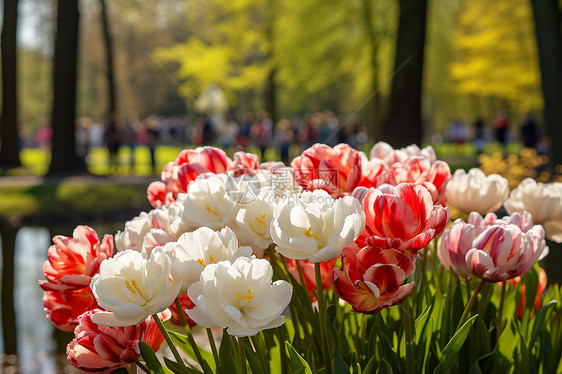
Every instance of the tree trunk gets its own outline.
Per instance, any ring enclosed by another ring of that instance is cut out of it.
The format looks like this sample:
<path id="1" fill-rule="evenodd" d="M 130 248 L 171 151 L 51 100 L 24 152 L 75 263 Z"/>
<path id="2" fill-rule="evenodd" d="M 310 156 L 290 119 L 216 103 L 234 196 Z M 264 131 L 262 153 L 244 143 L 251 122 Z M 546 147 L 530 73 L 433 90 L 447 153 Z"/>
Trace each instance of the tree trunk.
<path id="1" fill-rule="evenodd" d="M 394 147 L 402 147 L 412 144 L 421 145 L 423 133 L 422 128 L 421 101 L 426 22 L 427 0 L 400 0 L 400 11 L 396 45 L 395 67 L 388 113 L 384 128 L 384 139 Z"/>
<path id="2" fill-rule="evenodd" d="M 378 61 L 377 59 L 379 46 L 379 42 L 374 25 L 373 14 L 372 0 L 363 0 L 362 4 L 363 16 L 363 20 L 366 34 L 370 49 L 371 74 L 372 104 L 368 106 L 368 116 L 371 126 L 367 126 L 370 128 L 372 137 L 376 140 L 382 139 L 381 119 L 383 118 L 381 115 L 381 103 L 380 88 L 378 80 Z"/>
<path id="3" fill-rule="evenodd" d="M 1 297 L 1 309 L 3 336 L 4 353 L 9 355 L 12 354 L 17 354 L 17 339 L 16 316 L 14 302 L 14 274 L 15 242 L 18 229 L 5 221 L 0 224 L 0 233 L 2 245 L 2 258 L 1 281 L 2 288 Z"/>
<path id="4" fill-rule="evenodd" d="M 52 145 L 52 157 L 48 175 L 74 174 L 86 171 L 84 161 L 76 153 L 75 128 L 76 110 L 77 72 L 79 17 L 78 0 L 58 0 L 57 25 L 54 56 L 54 85 L 54 95 L 51 126 L 53 130 Z"/>
<path id="5" fill-rule="evenodd" d="M 276 11 L 276 0 L 269 0 L 267 3 L 269 9 L 268 10 L 266 29 L 265 31 L 269 47 L 268 59 L 271 63 L 271 67 L 266 80 L 265 97 L 265 110 L 269 113 L 274 125 L 278 119 L 277 106 L 277 97 L 276 93 L 277 89 L 276 82 L 276 68 L 274 60 L 274 26 Z"/>
<path id="6" fill-rule="evenodd" d="M 106 72 L 108 88 L 108 116 L 109 122 L 113 122 L 115 124 L 117 121 L 117 107 L 116 88 L 114 72 L 115 72 L 114 63 L 113 42 L 110 30 L 109 14 L 106 0 L 99 0 L 101 7 L 101 12 L 103 35 L 104 42 L 106 49 L 106 64 L 107 70 Z"/>
<path id="7" fill-rule="evenodd" d="M 559 6 L 557 0 L 531 0 L 534 16 L 539 59 L 542 79 L 542 87 L 544 102 L 544 119 L 546 132 L 552 142 L 550 146 L 552 157 L 552 161 L 554 165 L 562 164 L 562 51 L 562 36 L 561 31 L 562 21 Z"/>
<path id="8" fill-rule="evenodd" d="M 1 38 L 1 43 L 2 85 L 2 116 L 0 122 L 0 135 L 1 139 L 0 158 L 0 166 L 10 168 L 21 166 L 19 155 L 18 119 L 17 106 L 17 67 L 16 48 L 18 0 L 4 0 L 3 22 Z"/>

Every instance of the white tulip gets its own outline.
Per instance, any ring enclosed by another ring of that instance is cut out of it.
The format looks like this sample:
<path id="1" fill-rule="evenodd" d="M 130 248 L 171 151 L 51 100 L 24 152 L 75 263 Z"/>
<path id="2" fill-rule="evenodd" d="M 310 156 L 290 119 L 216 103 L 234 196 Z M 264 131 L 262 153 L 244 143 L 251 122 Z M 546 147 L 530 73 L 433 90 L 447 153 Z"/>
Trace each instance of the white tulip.
<path id="1" fill-rule="evenodd" d="M 541 224 L 545 229 L 547 238 L 558 243 L 562 242 L 562 183 L 558 182 L 550 183 L 546 184 L 542 183 L 537 183 L 534 179 L 528 178 L 520 183 L 518 187 L 513 190 L 504 205 L 508 213 L 525 210 L 531 213 L 533 222 L 537 224 Z"/>
<path id="2" fill-rule="evenodd" d="M 273 194 L 262 196 L 247 204 L 237 206 L 237 212 L 235 219 L 238 226 L 237 230 L 246 243 L 251 244 L 256 247 L 263 250 L 267 248 L 273 241 L 271 237 L 270 230 L 271 223 L 275 209 L 275 198 Z"/>
<path id="3" fill-rule="evenodd" d="M 507 179 L 497 174 L 493 174 L 486 176 L 479 168 L 471 168 L 467 174 L 463 169 L 456 170 L 452 178 L 447 184 L 446 193 L 447 204 L 452 206 L 461 211 L 467 213 L 474 211 L 482 215 L 495 211 L 500 208 L 502 204 L 508 196 L 509 190 Z"/>
<path id="4" fill-rule="evenodd" d="M 276 250 L 284 256 L 292 259 L 301 260 L 305 259 L 313 263 L 331 260 L 339 256 L 343 248 L 353 242 L 363 230 L 365 223 L 365 216 L 360 203 L 356 198 L 348 196 L 335 200 L 324 190 L 316 190 L 312 192 L 303 192 L 301 196 L 293 195 L 285 202 L 278 206 L 271 224 L 271 237 L 277 245 Z"/>
<path id="5" fill-rule="evenodd" d="M 243 256 L 250 257 L 253 250 L 249 247 L 238 247 L 238 241 L 234 232 L 228 226 L 219 231 L 214 231 L 207 227 L 202 227 L 193 232 L 185 233 L 181 235 L 177 242 L 171 242 L 164 245 L 163 250 L 172 260 L 172 272 L 174 279 L 182 282 L 182 289 L 185 290 L 193 283 L 199 280 L 199 276 L 206 266 L 223 260 L 233 261 L 237 258 Z"/>
<path id="6" fill-rule="evenodd" d="M 262 330 L 278 327 L 285 322 L 282 313 L 290 302 L 292 294 L 292 287 L 285 281 L 279 280 L 272 283 L 273 270 L 269 262 L 263 259 L 251 259 L 241 256 L 232 263 L 225 261 L 209 265 L 204 269 L 200 276 L 200 280 L 189 287 L 188 294 L 195 305 L 193 309 L 185 310 L 191 319 L 201 326 L 209 328 L 227 328 L 227 333 L 236 337 L 251 336 Z"/>
<path id="7" fill-rule="evenodd" d="M 225 183 L 226 185 L 226 174 L 206 174 L 197 178 L 195 181 L 191 182 L 186 193 L 178 195 L 177 202 L 179 210 L 186 224 L 196 227 L 206 226 L 216 230 L 227 226 L 231 221 L 231 217 L 234 206 L 234 202 L 227 197 Z"/>
<path id="8" fill-rule="evenodd" d="M 133 250 L 128 250 L 119 253 L 114 257 L 105 260 L 101 263 L 99 273 L 92 278 L 91 285 L 92 291 L 100 307 L 109 311 L 94 314 L 91 319 L 97 324 L 113 327 L 135 325 L 145 320 L 148 316 L 162 311 L 169 307 L 179 293 L 181 283 L 174 281 L 171 275 L 171 259 L 159 248 L 155 248 L 147 261 L 140 253 Z"/>
<path id="9" fill-rule="evenodd" d="M 140 215 L 125 223 L 125 227 L 123 232 L 119 231 L 115 236 L 115 246 L 118 251 L 123 251 L 129 249 L 133 249 L 137 251 L 141 251 L 142 243 L 145 235 L 149 232 L 152 227 L 152 220 L 150 214 L 142 211 Z"/>
<path id="10" fill-rule="evenodd" d="M 407 147 L 399 149 L 395 149 L 387 143 L 382 141 L 377 143 L 371 148 L 370 155 L 371 160 L 376 159 L 382 159 L 388 166 L 392 166 L 395 162 L 403 162 L 411 156 L 419 156 L 428 160 L 432 164 L 436 162 L 436 155 L 434 149 L 430 146 L 420 149 L 417 145 L 413 144 Z"/>

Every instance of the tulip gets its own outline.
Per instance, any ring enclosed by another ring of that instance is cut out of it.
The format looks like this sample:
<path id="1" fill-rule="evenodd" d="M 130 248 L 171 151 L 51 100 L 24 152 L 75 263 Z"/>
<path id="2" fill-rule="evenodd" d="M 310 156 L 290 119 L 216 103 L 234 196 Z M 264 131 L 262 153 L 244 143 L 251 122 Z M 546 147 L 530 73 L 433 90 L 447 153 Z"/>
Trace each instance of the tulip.
<path id="1" fill-rule="evenodd" d="M 362 204 L 366 217 L 366 224 L 364 229 L 358 237 L 357 242 L 360 246 L 366 245 L 383 248 L 392 248 L 402 251 L 406 251 L 409 255 L 414 256 L 421 249 L 427 246 L 430 241 L 442 232 L 449 219 L 449 210 L 441 205 L 434 205 L 429 191 L 423 186 L 403 182 L 395 187 L 387 185 L 377 189 L 373 188 L 366 191 L 360 188 L 353 195 L 363 195 Z"/>
<path id="2" fill-rule="evenodd" d="M 338 296 L 350 304 L 354 311 L 369 314 L 375 314 L 388 307 L 402 303 L 413 291 L 414 283 L 403 283 L 415 270 L 414 262 L 402 252 L 392 248 L 384 249 L 367 246 L 361 249 L 356 246 L 348 246 L 342 251 L 342 269 L 333 268 L 333 287 Z"/>
<path id="3" fill-rule="evenodd" d="M 288 197 L 286 201 L 278 206 L 271 224 L 271 236 L 276 245 L 276 250 L 285 257 L 298 260 L 307 260 L 313 263 L 332 260 L 340 255 L 342 249 L 353 242 L 357 237 L 365 225 L 365 217 L 361 209 L 361 205 L 357 199 L 349 196 L 334 200 L 324 190 L 316 190 L 312 192 L 304 192 L 301 196 L 293 195 Z"/>
<path id="4" fill-rule="evenodd" d="M 59 329 L 63 331 L 73 331 L 78 324 L 78 320 L 79 316 L 88 311 L 99 307 L 93 295 L 89 286 L 81 289 L 61 291 L 48 291 L 44 293 L 43 300 L 44 311 L 47 313 L 47 318 Z"/>
<path id="5" fill-rule="evenodd" d="M 520 183 L 518 187 L 513 190 L 504 205 L 508 213 L 512 213 L 518 211 L 528 211 L 532 216 L 533 220 L 536 224 L 540 224 L 545 228 L 547 238 L 558 243 L 562 243 L 562 182 L 557 182 L 545 184 L 537 182 L 531 178 L 527 178 Z"/>
<path id="6" fill-rule="evenodd" d="M 186 193 L 178 196 L 177 202 L 182 219 L 189 225 L 195 227 L 206 226 L 215 230 L 220 229 L 228 225 L 232 219 L 232 214 L 234 207 L 234 202 L 228 198 L 226 188 L 226 182 L 227 178 L 225 174 L 215 175 L 209 174 L 199 178 L 191 183 Z"/>
<path id="7" fill-rule="evenodd" d="M 97 324 L 116 327 L 136 324 L 141 322 L 149 316 L 164 310 L 172 303 L 178 294 L 181 286 L 181 281 L 175 281 L 171 274 L 171 259 L 158 247 L 152 251 L 149 259 L 143 258 L 142 254 L 133 250 L 128 250 L 118 253 L 115 257 L 106 260 L 101 264 L 99 273 L 92 278 L 91 289 L 99 305 L 109 312 L 98 312 L 92 316 L 92 320 Z"/>
<path id="8" fill-rule="evenodd" d="M 292 291 L 290 284 L 283 280 L 279 280 L 272 283 L 273 271 L 269 261 L 262 259 L 251 259 L 244 257 L 239 257 L 232 263 L 224 261 L 206 266 L 200 276 L 200 280 L 189 287 L 188 295 L 195 305 L 194 309 L 187 309 L 186 312 L 193 321 L 206 328 L 226 328 L 227 333 L 234 336 L 241 337 L 254 335 L 262 330 L 278 327 L 285 322 L 282 313 L 291 301 Z"/>
<path id="9" fill-rule="evenodd" d="M 162 208 L 170 205 L 175 199 L 172 193 L 167 191 L 166 184 L 160 181 L 156 181 L 151 183 L 150 183 L 147 189 L 147 197 L 151 205 L 155 208 Z"/>
<path id="10" fill-rule="evenodd" d="M 74 229 L 73 238 L 58 235 L 53 238 L 53 244 L 48 251 L 48 259 L 43 266 L 43 273 L 48 281 L 40 281 L 39 284 L 44 291 L 56 291 L 77 290 L 89 286 L 92 276 L 97 273 L 101 262 L 105 259 L 113 256 L 113 239 L 111 235 L 106 235 L 101 243 L 95 231 L 87 226 L 79 226 Z"/>
<path id="11" fill-rule="evenodd" d="M 152 227 L 152 221 L 149 213 L 141 212 L 140 215 L 125 223 L 124 231 L 119 231 L 115 236 L 115 246 L 119 252 L 129 249 L 133 249 L 141 252 L 142 244 L 145 235 L 149 232 Z"/>
<path id="12" fill-rule="evenodd" d="M 297 157 L 292 161 L 291 166 L 295 171 L 295 178 L 302 187 L 307 190 L 313 190 L 318 188 L 322 188 L 331 194 L 340 195 L 343 193 L 351 193 L 358 184 L 361 178 L 361 159 L 358 152 L 346 144 L 340 144 L 332 148 L 323 144 L 316 144 L 304 151 L 302 155 Z"/>
<path id="13" fill-rule="evenodd" d="M 178 298 L 180 302 L 181 310 L 187 323 L 190 327 L 194 327 L 196 324 L 185 312 L 186 309 L 191 309 L 195 306 L 187 294 L 178 294 Z M 169 310 L 171 313 L 171 322 L 176 325 L 181 325 L 181 317 L 178 310 L 175 302 L 169 306 Z"/>
<path id="14" fill-rule="evenodd" d="M 186 290 L 190 285 L 198 280 L 201 272 L 210 264 L 225 260 L 232 261 L 241 256 L 250 257 L 253 250 L 249 247 L 239 247 L 237 238 L 234 232 L 228 226 L 219 231 L 214 231 L 207 227 L 202 227 L 193 232 L 185 233 L 175 242 L 167 243 L 161 250 L 169 256 L 172 262 L 171 272 L 175 280 L 183 283 L 182 289 Z"/>
<path id="15" fill-rule="evenodd" d="M 300 263 L 306 287 L 311 298 L 313 298 L 316 290 L 315 265 L 306 260 L 302 260 Z M 324 290 L 328 290 L 332 285 L 332 271 L 337 263 L 337 258 L 329 261 L 320 262 L 321 283 Z M 289 271 L 299 284 L 301 283 L 300 277 L 295 259 L 287 259 L 287 263 Z"/>
<path id="16" fill-rule="evenodd" d="M 258 155 L 241 151 L 239 151 L 234 153 L 233 160 L 230 166 L 229 165 L 229 170 L 233 170 L 242 168 L 243 169 L 251 170 L 255 170 L 259 169 L 260 165 L 259 159 Z"/>
<path id="17" fill-rule="evenodd" d="M 542 305 L 543 292 L 546 288 L 547 282 L 547 277 L 546 273 L 543 268 L 539 268 L 539 280 L 536 295 L 534 301 L 534 307 L 537 312 L 539 311 Z M 521 296 L 516 314 L 516 317 L 521 320 L 523 316 L 524 309 L 525 303 L 525 285 L 522 285 Z M 521 281 L 521 277 L 519 276 L 514 278 L 507 281 L 512 287 L 516 287 Z"/>
<path id="18" fill-rule="evenodd" d="M 370 152 L 371 160 L 378 159 L 383 160 L 389 167 L 396 163 L 401 163 L 413 156 L 420 156 L 428 160 L 432 165 L 436 160 L 435 150 L 430 146 L 420 149 L 417 145 L 413 144 L 407 147 L 400 149 L 395 149 L 387 143 L 383 142 L 377 142 L 372 148 Z"/>
<path id="19" fill-rule="evenodd" d="M 452 206 L 461 211 L 467 213 L 474 211 L 482 215 L 498 210 L 501 206 L 507 197 L 509 192 L 508 181 L 502 176 L 495 174 L 487 176 L 478 168 L 471 168 L 468 173 L 461 169 L 456 170 L 452 178 L 448 183 L 446 193 L 447 204 Z"/>
<path id="20" fill-rule="evenodd" d="M 83 373 L 110 373 L 119 368 L 129 366 L 140 358 L 139 341 L 143 341 L 151 347 L 153 351 L 157 351 L 161 346 L 164 339 L 152 317 L 148 318 L 138 325 L 119 327 L 107 327 L 96 324 L 92 319 L 92 315 L 101 310 L 94 310 L 83 314 L 79 318 L 79 323 L 74 331 L 75 337 L 67 346 L 67 357 L 69 362 Z M 161 314 L 161 319 L 169 319 L 170 311 Z"/>

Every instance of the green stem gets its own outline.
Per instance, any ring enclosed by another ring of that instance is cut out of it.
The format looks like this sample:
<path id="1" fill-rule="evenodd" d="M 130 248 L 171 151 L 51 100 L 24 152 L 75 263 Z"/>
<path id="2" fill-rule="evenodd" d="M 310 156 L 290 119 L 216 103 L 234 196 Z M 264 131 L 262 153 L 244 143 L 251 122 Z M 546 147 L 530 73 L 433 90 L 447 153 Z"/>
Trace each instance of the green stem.
<path id="1" fill-rule="evenodd" d="M 210 328 L 206 328 L 207 335 L 211 348 L 216 367 L 219 368 L 220 366 L 219 356 L 218 353 L 214 337 L 211 329 Z"/>
<path id="2" fill-rule="evenodd" d="M 506 289 L 506 281 L 502 282 L 502 286 L 500 300 L 498 314 L 498 334 L 501 334 L 502 328 L 503 308 L 505 295 Z"/>
<path id="3" fill-rule="evenodd" d="M 468 277 L 466 280 L 466 288 L 467 296 L 467 300 L 469 300 L 471 296 L 471 289 L 470 280 Z"/>
<path id="4" fill-rule="evenodd" d="M 299 276 L 300 283 L 303 288 L 308 291 L 308 289 L 304 276 L 300 262 L 300 260 L 295 260 L 296 264 L 297 264 L 297 268 Z"/>
<path id="5" fill-rule="evenodd" d="M 282 372 L 284 374 L 288 372 L 287 365 L 287 361 L 285 345 L 284 326 L 283 326 L 276 328 L 277 337 L 279 341 L 280 347 L 281 362 Z"/>
<path id="6" fill-rule="evenodd" d="M 129 374 L 137 374 L 137 366 L 134 364 L 132 364 L 127 367 L 128 370 L 127 370 Z"/>
<path id="7" fill-rule="evenodd" d="M 138 361 L 136 361 L 136 365 L 142 370 L 146 373 L 149 374 L 150 372 L 150 371 L 145 365 Z"/>
<path id="8" fill-rule="evenodd" d="M 188 340 L 196 356 L 197 360 L 201 367 L 204 372 L 207 373 L 209 372 L 208 365 L 204 360 L 199 350 L 199 347 L 195 341 L 195 340 L 191 331 L 191 329 L 187 323 L 184 327 Z"/>
<path id="9" fill-rule="evenodd" d="M 152 315 L 156 323 L 174 356 L 178 364 L 181 368 L 183 372 L 187 372 L 187 368 L 175 346 L 167 330 L 164 326 L 162 322 L 156 313 Z"/>
<path id="10" fill-rule="evenodd" d="M 413 338 L 411 322 L 411 310 L 409 304 L 409 300 L 407 299 L 403 302 L 402 307 L 404 326 L 405 337 L 406 359 L 406 374 L 414 374 L 413 359 L 413 351 L 412 342 Z"/>
<path id="11" fill-rule="evenodd" d="M 477 298 L 477 296 L 479 292 L 484 285 L 486 281 L 485 280 L 481 280 L 474 291 L 467 305 L 466 306 L 462 316 L 455 330 L 455 332 L 459 330 L 466 321 L 471 310 Z"/>
<path id="12" fill-rule="evenodd" d="M 324 318 L 325 320 L 325 306 L 324 295 L 321 278 L 321 274 L 320 263 L 315 263 L 315 274 L 316 282 L 318 307 L 320 328 L 321 338 L 321 342 L 322 354 L 324 362 L 324 367 L 329 374 L 331 372 L 330 361 L 328 354 L 327 344 L 326 333 L 324 329 L 325 325 Z"/>
<path id="13" fill-rule="evenodd" d="M 244 337 L 239 337 L 237 338 L 238 342 L 239 360 L 240 371 L 241 369 L 241 374 L 247 374 L 246 362 L 246 358 L 244 342 Z"/>
<path id="14" fill-rule="evenodd" d="M 187 324 L 187 323 L 183 309 L 182 309 L 180 301 L 178 295 L 175 300 L 175 305 L 180 316 L 180 320 L 181 326 L 186 326 Z"/>

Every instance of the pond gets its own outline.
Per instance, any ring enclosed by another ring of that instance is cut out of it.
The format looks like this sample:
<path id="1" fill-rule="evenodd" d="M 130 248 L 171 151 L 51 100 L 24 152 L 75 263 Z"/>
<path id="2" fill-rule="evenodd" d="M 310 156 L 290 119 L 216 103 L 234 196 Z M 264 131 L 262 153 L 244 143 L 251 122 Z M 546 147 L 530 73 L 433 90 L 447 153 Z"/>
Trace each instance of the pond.
<path id="1" fill-rule="evenodd" d="M 47 257 L 47 250 L 52 243 L 52 236 L 59 234 L 71 236 L 75 225 L 68 224 L 51 227 L 27 227 L 15 228 L 3 222 L 0 226 L 2 262 L 2 286 L 1 291 L 2 299 L 0 333 L 0 360 L 3 373 L 45 374 L 56 373 L 78 373 L 66 360 L 65 346 L 73 338 L 72 334 L 56 330 L 51 322 L 46 319 L 42 303 L 43 290 L 38 286 L 38 280 L 44 279 L 42 271 L 43 264 Z M 115 226 L 120 225 L 104 224 L 91 226 L 101 235 L 116 232 Z M 15 351 L 17 355 L 5 355 Z M 13 252 L 13 266 L 10 265 Z M 10 280 L 13 275 L 13 286 Z"/>

